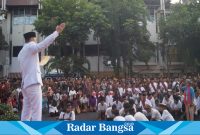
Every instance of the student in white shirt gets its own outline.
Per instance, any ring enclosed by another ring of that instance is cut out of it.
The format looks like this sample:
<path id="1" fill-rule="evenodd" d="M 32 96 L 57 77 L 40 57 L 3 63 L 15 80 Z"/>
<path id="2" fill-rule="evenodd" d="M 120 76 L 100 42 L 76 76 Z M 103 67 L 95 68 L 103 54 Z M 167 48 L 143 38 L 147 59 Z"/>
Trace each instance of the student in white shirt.
<path id="1" fill-rule="evenodd" d="M 69 97 L 71 102 L 73 100 L 73 96 L 76 95 L 76 92 L 74 88 L 72 88 L 69 92 Z"/>
<path id="2" fill-rule="evenodd" d="M 109 91 L 108 95 L 106 97 L 106 103 L 108 106 L 108 107 L 112 106 L 113 102 L 113 92 L 111 91 Z"/>
<path id="3" fill-rule="evenodd" d="M 130 83 L 127 88 L 127 92 L 130 93 L 128 92 L 132 93 L 132 89 Z"/>
<path id="4" fill-rule="evenodd" d="M 161 78 L 161 81 L 159 85 L 162 92 L 167 92 L 168 88 L 168 82 L 167 84 L 166 79 L 164 79 L 162 80 Z"/>
<path id="5" fill-rule="evenodd" d="M 143 111 L 145 108 L 144 109 L 145 105 L 146 100 L 148 100 L 146 96 L 146 92 L 141 93 L 139 96 L 140 96 L 139 99 L 140 97 L 139 106 Z"/>
<path id="6" fill-rule="evenodd" d="M 131 106 L 129 102 L 127 101 L 125 101 L 123 105 L 123 108 L 119 110 L 119 115 L 121 116 L 125 116 L 129 114 L 129 110 L 131 109 Z"/>
<path id="7" fill-rule="evenodd" d="M 87 112 L 88 107 L 89 103 L 89 100 L 85 94 L 80 98 L 80 100 L 82 111 L 83 112 Z"/>
<path id="8" fill-rule="evenodd" d="M 114 102 L 112 103 L 116 105 L 118 111 L 119 110 L 123 107 L 123 103 L 122 105 L 121 100 L 120 102 L 118 97 L 116 97 Z"/>
<path id="9" fill-rule="evenodd" d="M 175 79 L 172 84 L 172 87 L 173 91 L 179 90 L 178 89 L 180 84 L 177 77 L 176 79 L 175 77 Z"/>
<path id="10" fill-rule="evenodd" d="M 134 116 L 135 120 L 138 121 L 149 121 L 146 116 L 142 113 L 140 112 L 136 112 Z"/>
<path id="11" fill-rule="evenodd" d="M 148 120 L 156 121 L 160 121 L 161 119 L 161 115 L 159 111 L 153 108 L 152 109 L 152 105 L 150 101 L 148 100 L 146 100 L 145 105 L 145 109 L 147 112 L 146 116 L 148 116 L 146 117 L 150 119 Z"/>
<path id="12" fill-rule="evenodd" d="M 58 113 L 57 104 L 55 100 L 54 99 L 50 105 L 49 103 L 49 113 L 51 117 L 58 116 L 59 114 Z"/>
<path id="13" fill-rule="evenodd" d="M 200 116 L 200 92 L 198 91 L 197 90 L 196 97 L 194 99 L 195 110 L 195 114 L 196 116 Z"/>
<path id="14" fill-rule="evenodd" d="M 181 114 L 182 114 L 182 104 L 179 97 L 178 96 L 174 96 L 174 101 L 171 105 L 170 107 L 172 107 L 170 109 L 174 117 L 174 118 L 179 119 Z"/>
<path id="15" fill-rule="evenodd" d="M 145 90 L 145 88 L 144 88 L 142 83 L 140 83 L 139 86 L 139 90 L 142 92 L 146 91 Z"/>
<path id="16" fill-rule="evenodd" d="M 59 118 L 59 120 L 70 121 L 74 121 L 75 119 L 75 113 L 72 109 L 72 105 L 70 103 L 68 104 L 67 105 L 65 111 L 66 112 L 61 112 Z"/>
<path id="17" fill-rule="evenodd" d="M 134 117 L 132 116 L 134 115 L 126 115 L 125 118 L 126 121 L 136 121 Z"/>
<path id="18" fill-rule="evenodd" d="M 162 104 L 166 104 L 168 108 L 169 107 L 170 109 L 170 105 L 174 102 L 170 99 L 170 95 L 166 93 L 163 99 Z"/>
<path id="19" fill-rule="evenodd" d="M 105 120 L 105 113 L 108 106 L 107 105 L 103 99 L 100 99 L 100 103 L 98 103 L 98 119 L 101 120 Z"/>
<path id="20" fill-rule="evenodd" d="M 156 108 L 155 101 L 155 100 L 151 93 L 148 93 L 148 97 L 147 97 L 150 102 L 151 102 L 152 108 Z"/>
<path id="21" fill-rule="evenodd" d="M 121 98 L 125 92 L 125 90 L 121 85 L 120 83 L 118 89 L 118 91 Z"/>
<path id="22" fill-rule="evenodd" d="M 153 93 L 157 91 L 158 83 L 153 81 L 155 80 L 153 79 L 152 78 L 149 85 L 150 93 Z"/>
<path id="23" fill-rule="evenodd" d="M 56 102 L 58 106 L 60 102 L 60 94 L 57 90 L 53 95 L 53 98 Z"/>
<path id="24" fill-rule="evenodd" d="M 166 109 L 167 107 L 167 105 L 162 103 L 160 103 L 159 106 L 159 110 L 162 114 L 161 119 L 163 121 L 174 121 L 174 119 L 170 112 Z"/>
<path id="25" fill-rule="evenodd" d="M 117 107 L 114 103 L 112 106 L 112 107 L 107 108 L 105 113 L 107 121 L 108 120 L 112 120 L 117 116 L 119 115 L 119 110 L 118 112 Z"/>
<path id="26" fill-rule="evenodd" d="M 115 121 L 126 121 L 124 117 L 122 116 L 117 116 L 112 120 Z"/>

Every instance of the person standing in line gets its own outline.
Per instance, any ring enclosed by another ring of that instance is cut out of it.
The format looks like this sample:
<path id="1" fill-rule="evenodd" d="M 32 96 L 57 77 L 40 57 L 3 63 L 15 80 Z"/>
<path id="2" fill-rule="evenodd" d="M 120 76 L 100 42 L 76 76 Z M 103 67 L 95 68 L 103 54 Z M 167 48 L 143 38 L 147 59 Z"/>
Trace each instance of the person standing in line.
<path id="1" fill-rule="evenodd" d="M 19 60 L 22 76 L 22 93 L 24 98 L 23 99 L 23 106 L 21 118 L 22 121 L 31 121 L 29 120 L 36 121 L 41 121 L 42 119 L 42 93 L 41 86 L 43 85 L 42 81 L 40 68 L 39 63 L 39 57 L 38 53 L 45 49 L 46 48 L 51 44 L 54 42 L 54 41 L 64 29 L 65 27 L 65 23 L 59 24 L 61 25 L 56 26 L 56 30 L 50 35 L 41 42 L 37 44 L 36 37 L 36 33 L 34 32 L 29 32 L 24 34 L 25 42 L 25 43 L 22 49 L 19 53 L 18 58 L 18 62 Z"/>
<path id="2" fill-rule="evenodd" d="M 191 81 L 190 79 L 186 79 L 186 86 L 185 86 L 181 89 L 185 92 L 182 93 L 184 93 L 184 97 L 185 111 L 187 119 L 188 120 L 194 120 L 194 116 L 195 108 L 194 103 L 195 95 L 193 87 L 191 85 Z"/>

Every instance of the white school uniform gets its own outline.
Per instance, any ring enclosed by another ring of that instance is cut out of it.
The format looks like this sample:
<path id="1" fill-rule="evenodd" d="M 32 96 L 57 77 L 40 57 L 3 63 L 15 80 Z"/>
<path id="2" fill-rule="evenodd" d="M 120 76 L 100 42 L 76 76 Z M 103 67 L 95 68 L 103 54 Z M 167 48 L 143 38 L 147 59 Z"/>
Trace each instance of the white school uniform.
<path id="1" fill-rule="evenodd" d="M 175 121 L 173 117 L 169 112 L 168 110 L 164 110 L 162 114 L 161 119 L 164 121 Z"/>

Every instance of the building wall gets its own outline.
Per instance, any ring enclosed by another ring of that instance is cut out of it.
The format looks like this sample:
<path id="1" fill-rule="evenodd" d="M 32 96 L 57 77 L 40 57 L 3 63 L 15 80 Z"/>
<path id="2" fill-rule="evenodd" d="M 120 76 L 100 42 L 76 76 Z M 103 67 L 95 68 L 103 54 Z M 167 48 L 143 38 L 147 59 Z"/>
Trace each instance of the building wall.
<path id="1" fill-rule="evenodd" d="M 33 5 L 37 5 L 39 1 L 40 0 L 5 0 L 7 1 L 6 5 L 9 6 L 18 6 L 16 5 L 21 6 Z M 2 0 L 0 0 L 0 5 L 1 7 Z"/>
<path id="2" fill-rule="evenodd" d="M 9 13 L 7 17 L 7 20 L 1 24 L 0 25 L 3 25 L 3 32 L 5 36 L 7 42 L 10 43 L 10 40 L 12 44 L 11 51 L 11 56 L 13 55 L 13 47 L 18 46 L 22 46 L 24 43 L 23 34 L 29 31 L 30 31 L 34 30 L 34 26 L 30 24 L 14 24 L 13 20 L 14 21 L 17 21 L 13 18 L 11 18 L 12 10 L 10 10 L 14 8 L 9 8 Z M 156 20 L 155 16 L 153 16 L 153 20 L 149 21 L 147 21 L 147 30 L 149 31 L 150 35 L 150 39 L 155 45 L 156 46 L 159 41 L 158 34 L 156 31 L 157 20 Z M 152 57 L 149 62 L 149 65 L 156 66 L 162 66 L 162 62 L 163 64 L 159 50 L 155 50 L 155 56 Z M 90 61 L 91 67 L 91 71 L 93 72 L 97 72 L 98 70 L 98 56 L 87 56 L 89 57 L 85 57 Z M 17 60 L 17 57 L 11 57 L 11 63 L 9 70 L 9 72 L 13 73 L 14 72 L 19 72 L 19 64 Z M 104 56 L 100 56 L 99 61 L 99 70 L 100 72 L 105 71 L 112 71 L 112 67 L 108 67 L 104 65 Z M 84 43 L 88 45 L 93 45 L 98 44 L 97 40 L 95 40 L 93 36 L 94 32 L 92 29 L 90 34 L 88 40 Z M 144 67 L 145 63 L 137 61 L 133 63 L 137 66 L 143 65 Z M 29 2 L 33 5 L 34 5 L 34 2 L 33 1 L 38 1 L 36 0 L 32 0 L 32 1 L 26 0 L 26 3 Z M 39 38 L 38 41 L 41 41 L 42 38 Z M 20 5 L 20 3 L 17 4 Z M 19 20 L 21 19 L 19 18 L 18 18 Z M 42 53 L 43 55 L 45 54 L 43 53 Z M 12 27 L 12 32 L 11 30 Z M 11 21 L 12 19 L 12 23 Z"/>
<path id="3" fill-rule="evenodd" d="M 10 25 L 12 29 L 11 34 L 12 47 L 11 52 L 11 63 L 9 71 L 12 73 L 15 72 L 20 72 L 20 68 L 19 63 L 17 59 L 17 54 L 16 53 L 14 57 L 14 52 L 16 52 L 16 47 L 22 47 L 25 42 L 24 39 L 23 34 L 30 31 L 34 31 L 34 26 L 32 24 L 36 18 L 36 14 L 32 15 L 32 14 L 27 14 L 25 9 L 23 8 L 25 7 L 20 7 L 22 8 L 12 8 L 10 11 L 12 15 L 12 19 L 11 17 L 8 19 L 12 20 L 11 25 Z M 32 13 L 32 10 L 30 10 L 31 12 Z M 32 9 L 32 7 L 29 8 Z M 19 52 L 18 50 L 17 52 Z M 37 9 L 36 10 L 37 12 Z"/>
<path id="4" fill-rule="evenodd" d="M 94 30 L 90 30 L 91 32 L 88 37 L 88 40 L 84 43 L 87 45 L 93 45 L 98 43 L 96 39 L 95 40 L 93 34 L 94 36 Z"/>
<path id="5" fill-rule="evenodd" d="M 1 67 L 0 72 L 0 77 L 5 76 L 7 76 L 9 72 L 8 69 L 9 71 L 9 56 L 8 58 L 9 54 L 9 51 L 1 50 L 0 51 L 0 67 L 1 65 L 0 69 Z"/>
<path id="6" fill-rule="evenodd" d="M 10 39 L 11 36 L 9 32 L 10 32 L 10 26 L 11 20 L 9 19 L 5 19 L 7 20 L 2 20 L 4 21 L 0 22 L 0 26 L 2 27 L 2 31 L 5 37 L 6 42 L 9 43 Z M 10 18 L 10 14 L 9 15 L 8 13 L 7 18 Z"/>
<path id="7" fill-rule="evenodd" d="M 0 50 L 0 65 L 3 65 L 3 69 L 2 74 L 3 72 L 2 76 L 7 76 L 9 72 L 9 50 L 5 51 L 4 50 Z M 10 38 L 11 40 L 11 35 L 9 34 L 10 30 L 10 23 L 11 23 L 10 19 L 5 19 L 7 20 L 0 21 L 0 25 L 2 28 L 2 32 L 5 37 L 5 41 L 9 44 Z M 7 18 L 10 18 L 11 15 L 9 14 L 8 13 Z"/>
<path id="8" fill-rule="evenodd" d="M 88 61 L 89 59 L 91 70 L 91 72 L 97 72 L 98 70 L 98 56 L 87 56 L 88 57 L 86 57 Z M 107 71 L 112 71 L 113 70 L 112 67 L 105 66 L 103 62 L 104 62 L 104 57 L 106 56 L 100 56 L 99 59 L 99 70 L 100 72 Z"/>

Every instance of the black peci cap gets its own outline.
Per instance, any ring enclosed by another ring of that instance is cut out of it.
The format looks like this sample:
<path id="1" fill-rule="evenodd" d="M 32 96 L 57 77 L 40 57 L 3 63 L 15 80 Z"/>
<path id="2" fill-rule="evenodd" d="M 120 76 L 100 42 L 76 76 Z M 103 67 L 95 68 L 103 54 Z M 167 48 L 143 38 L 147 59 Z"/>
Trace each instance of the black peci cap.
<path id="1" fill-rule="evenodd" d="M 24 36 L 25 40 L 28 40 L 33 37 L 36 37 L 36 33 L 34 32 L 27 32 L 29 33 L 25 33 Z"/>

